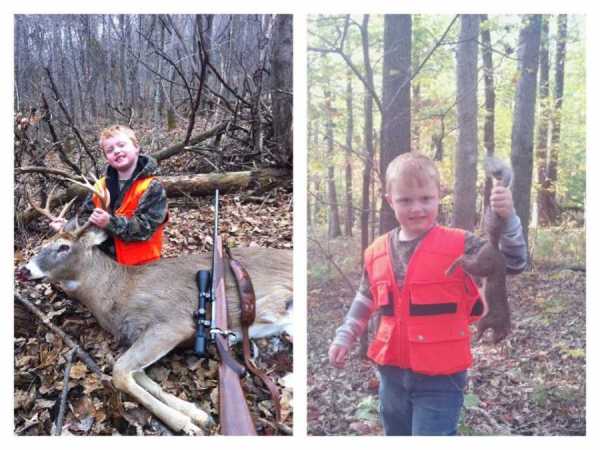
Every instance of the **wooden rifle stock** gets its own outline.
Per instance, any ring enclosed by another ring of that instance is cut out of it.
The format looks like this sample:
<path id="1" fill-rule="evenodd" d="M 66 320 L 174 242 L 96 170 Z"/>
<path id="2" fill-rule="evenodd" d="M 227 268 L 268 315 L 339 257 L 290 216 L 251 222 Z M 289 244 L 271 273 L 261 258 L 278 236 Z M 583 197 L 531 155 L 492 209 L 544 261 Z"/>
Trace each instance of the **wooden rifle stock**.
<path id="1" fill-rule="evenodd" d="M 212 291 L 213 297 L 212 312 L 214 324 L 213 329 L 215 331 L 214 336 L 220 356 L 219 371 L 219 414 L 222 435 L 256 435 L 256 430 L 243 391 L 240 378 L 245 372 L 245 368 L 231 357 L 227 334 L 228 330 L 227 307 L 225 292 L 225 279 L 222 241 L 217 228 L 217 219 L 216 217 L 213 250 Z M 218 191 L 215 199 L 218 203 Z M 215 212 L 219 211 L 217 206 Z"/>

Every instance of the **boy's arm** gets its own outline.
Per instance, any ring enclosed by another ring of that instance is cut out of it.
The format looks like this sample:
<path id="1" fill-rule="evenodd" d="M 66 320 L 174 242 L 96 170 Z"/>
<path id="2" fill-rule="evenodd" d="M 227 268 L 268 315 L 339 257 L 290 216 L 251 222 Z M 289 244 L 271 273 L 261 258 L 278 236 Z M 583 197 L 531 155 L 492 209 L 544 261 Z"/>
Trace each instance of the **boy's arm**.
<path id="1" fill-rule="evenodd" d="M 350 308 L 346 316 L 342 325 L 337 329 L 333 344 L 347 348 L 351 347 L 359 336 L 361 336 L 367 327 L 369 318 L 373 312 L 374 306 L 370 290 L 367 273 L 364 269 L 361 282 Z"/>
<path id="2" fill-rule="evenodd" d="M 164 222 L 167 214 L 167 200 L 166 193 L 161 183 L 155 179 L 150 184 L 148 188 L 144 193 L 133 216 L 129 218 L 118 216 L 111 216 L 110 221 L 106 228 L 112 235 L 124 241 L 143 241 L 149 239 L 156 230 L 160 224 Z"/>
<path id="3" fill-rule="evenodd" d="M 525 241 L 522 226 L 518 215 L 514 212 L 507 220 L 499 242 L 500 248 L 506 259 L 507 273 L 512 274 L 517 274 L 523 271 L 527 264 L 528 255 L 527 252 L 527 245 Z"/>

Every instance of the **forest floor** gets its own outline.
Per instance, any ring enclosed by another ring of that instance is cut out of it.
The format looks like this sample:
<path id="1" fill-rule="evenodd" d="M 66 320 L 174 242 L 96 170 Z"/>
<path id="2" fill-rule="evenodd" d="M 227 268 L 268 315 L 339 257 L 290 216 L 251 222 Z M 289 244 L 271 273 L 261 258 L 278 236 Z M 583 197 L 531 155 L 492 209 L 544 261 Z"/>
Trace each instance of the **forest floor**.
<path id="1" fill-rule="evenodd" d="M 474 364 L 470 370 L 459 434 L 464 435 L 586 435 L 586 429 L 586 274 L 582 271 L 539 265 L 535 269 L 509 278 L 507 283 L 514 327 L 509 337 L 497 345 L 479 343 L 474 345 Z M 328 363 L 327 352 L 336 329 L 341 323 L 354 295 L 347 282 L 337 280 L 336 276 L 324 277 L 322 267 L 320 276 L 309 277 L 308 292 L 308 435 L 382 435 L 383 431 L 378 419 L 378 382 L 374 366 L 358 355 L 358 344 L 351 353 L 345 369 L 334 369 Z M 358 284 L 360 273 L 355 264 L 346 274 Z M 309 261 L 319 260 L 318 249 L 309 250 Z"/>
<path id="2" fill-rule="evenodd" d="M 28 334 L 14 337 L 15 375 L 14 429 L 16 435 L 49 435 L 57 415 L 67 355 L 71 349 L 41 323 L 36 321 L 30 325 Z M 154 435 L 171 434 L 150 413 L 126 396 L 122 396 L 127 417 L 112 417 L 100 380 L 77 358 L 70 372 L 68 402 L 62 435 L 128 435 L 135 434 Z M 281 188 L 258 196 L 247 193 L 221 195 L 220 226 L 223 240 L 231 246 L 270 247 L 292 249 L 292 193 Z M 102 329 L 86 309 L 47 283 L 26 284 L 16 281 L 15 292 L 31 300 L 58 326 L 77 341 L 105 373 L 110 374 L 113 363 L 123 351 L 109 334 Z M 167 391 L 183 399 L 194 402 L 214 417 L 218 415 L 217 363 L 215 359 L 199 359 L 192 350 L 176 350 L 149 368 L 148 374 Z M 165 256 L 210 251 L 213 215 L 211 207 L 212 198 L 184 199 L 170 202 L 170 218 L 165 231 Z M 284 428 L 291 430 L 293 419 L 292 396 L 293 346 L 291 337 L 283 336 L 255 341 L 260 350 L 257 365 L 271 374 L 282 390 L 282 415 Z M 268 392 L 252 377 L 246 377 L 243 384 L 259 434 L 286 434 L 275 423 Z M 15 252 L 15 268 L 25 262 L 38 248 L 44 233 L 34 232 L 20 239 L 27 243 Z M 235 351 L 241 352 L 238 344 Z"/>

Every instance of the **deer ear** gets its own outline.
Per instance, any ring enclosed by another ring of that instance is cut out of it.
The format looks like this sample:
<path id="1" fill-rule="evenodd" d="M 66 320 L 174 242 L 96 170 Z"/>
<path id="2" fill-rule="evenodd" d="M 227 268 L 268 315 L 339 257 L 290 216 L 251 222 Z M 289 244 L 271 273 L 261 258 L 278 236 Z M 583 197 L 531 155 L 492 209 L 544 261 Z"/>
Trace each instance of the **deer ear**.
<path id="1" fill-rule="evenodd" d="M 101 229 L 94 226 L 90 226 L 82 235 L 79 240 L 83 245 L 87 247 L 91 247 L 99 245 L 106 240 L 108 236 L 105 231 Z"/>

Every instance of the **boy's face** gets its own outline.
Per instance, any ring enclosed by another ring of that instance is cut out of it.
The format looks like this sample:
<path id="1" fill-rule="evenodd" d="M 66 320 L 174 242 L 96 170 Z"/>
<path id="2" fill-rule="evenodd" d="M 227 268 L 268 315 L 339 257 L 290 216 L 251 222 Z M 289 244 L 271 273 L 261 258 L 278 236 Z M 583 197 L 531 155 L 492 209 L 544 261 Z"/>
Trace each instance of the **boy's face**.
<path id="1" fill-rule="evenodd" d="M 439 203 L 439 190 L 436 184 L 433 180 L 426 180 L 422 183 L 417 183 L 411 180 L 394 182 L 390 183 L 389 190 L 385 197 L 388 203 L 394 212 L 396 219 L 400 225 L 404 239 L 412 239 L 416 238 L 431 228 L 437 219 Z"/>
<path id="2" fill-rule="evenodd" d="M 120 173 L 127 173 L 134 170 L 138 160 L 139 152 L 139 147 L 133 143 L 129 137 L 122 133 L 118 133 L 100 142 L 109 165 Z"/>

